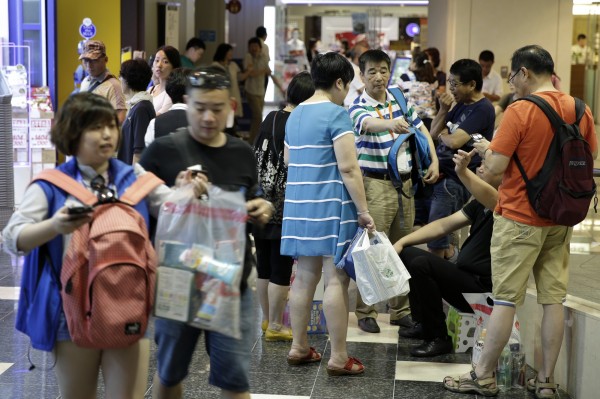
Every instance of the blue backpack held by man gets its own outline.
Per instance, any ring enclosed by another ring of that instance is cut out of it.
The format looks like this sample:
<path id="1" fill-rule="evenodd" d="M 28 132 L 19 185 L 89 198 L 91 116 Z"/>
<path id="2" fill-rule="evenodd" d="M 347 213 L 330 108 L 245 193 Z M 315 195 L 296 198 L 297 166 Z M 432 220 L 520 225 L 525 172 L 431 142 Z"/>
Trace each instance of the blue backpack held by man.
<path id="1" fill-rule="evenodd" d="M 411 179 L 413 183 L 411 193 L 405 193 L 401 190 L 402 194 L 408 198 L 413 197 L 419 186 L 423 184 L 423 178 L 426 174 L 431 162 L 431 157 L 429 143 L 427 139 L 420 130 L 411 124 L 408 133 L 402 133 L 398 135 L 389 151 L 388 158 L 388 169 L 393 180 L 400 183 L 402 180 L 398 165 L 402 145 L 408 141 L 412 159 L 408 162 L 411 168 Z M 404 115 L 408 113 L 407 101 L 399 88 L 395 87 L 388 89 L 394 97 L 399 105 Z"/>

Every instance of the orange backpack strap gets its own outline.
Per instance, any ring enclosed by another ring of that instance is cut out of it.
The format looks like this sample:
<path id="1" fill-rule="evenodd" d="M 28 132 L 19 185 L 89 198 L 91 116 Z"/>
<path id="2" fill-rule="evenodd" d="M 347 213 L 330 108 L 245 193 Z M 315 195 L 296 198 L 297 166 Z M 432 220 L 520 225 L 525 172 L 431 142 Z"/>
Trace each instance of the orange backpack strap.
<path id="1" fill-rule="evenodd" d="M 98 202 L 97 198 L 93 193 L 88 190 L 81 184 L 71 177 L 57 169 L 46 169 L 37 174 L 32 181 L 43 180 L 48 182 L 63 190 L 77 199 L 81 202 L 86 205 L 92 206 Z"/>
<path id="2" fill-rule="evenodd" d="M 136 181 L 130 186 L 126 190 L 120 198 L 120 201 L 126 203 L 130 205 L 135 205 L 141 201 L 152 191 L 157 187 L 165 182 L 157 177 L 157 176 L 150 172 L 146 172 L 146 173 L 138 177 Z"/>

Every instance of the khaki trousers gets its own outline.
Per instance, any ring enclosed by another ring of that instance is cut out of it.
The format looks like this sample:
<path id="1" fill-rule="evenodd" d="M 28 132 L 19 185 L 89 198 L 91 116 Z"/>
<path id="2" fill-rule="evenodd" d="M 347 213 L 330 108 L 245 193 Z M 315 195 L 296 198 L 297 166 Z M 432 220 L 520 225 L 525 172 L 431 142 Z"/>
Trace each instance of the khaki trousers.
<path id="1" fill-rule="evenodd" d="M 413 227 L 415 214 L 413 198 L 407 199 L 396 190 L 391 181 L 363 177 L 364 184 L 369 211 L 374 220 L 377 230 L 386 233 L 392 243 L 411 232 Z M 410 314 L 410 309 L 408 296 L 398 296 L 388 300 L 390 320 L 397 320 Z M 363 301 L 358 291 L 355 314 L 358 320 L 368 317 L 377 318 L 378 313 L 373 305 L 366 305 Z M 403 191 L 409 193 L 412 184 L 410 179 L 403 184 Z M 401 201 L 402 207 L 398 206 Z"/>

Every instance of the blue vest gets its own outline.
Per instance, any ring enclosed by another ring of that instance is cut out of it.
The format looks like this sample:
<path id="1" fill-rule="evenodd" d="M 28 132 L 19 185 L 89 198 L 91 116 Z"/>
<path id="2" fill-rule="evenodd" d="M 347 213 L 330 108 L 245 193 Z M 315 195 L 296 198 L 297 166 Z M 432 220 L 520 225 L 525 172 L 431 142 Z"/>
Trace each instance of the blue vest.
<path id="1" fill-rule="evenodd" d="M 16 329 L 29 336 L 33 348 L 46 351 L 52 351 L 56 340 L 62 308 L 60 278 L 63 256 L 63 235 L 59 235 L 41 247 L 35 248 L 25 258 L 22 276 L 21 289 L 16 320 Z M 120 197 L 124 192 L 136 179 L 133 167 L 115 159 L 110 159 L 109 175 Z M 48 218 L 58 211 L 64 204 L 68 196 L 66 192 L 45 181 L 36 181 L 44 191 L 48 202 L 49 208 Z M 58 169 L 75 179 L 78 173 L 76 158 L 72 160 L 59 166 Z M 149 215 L 147 201 L 142 201 L 134 207 L 144 217 L 147 227 L 149 224 Z"/>

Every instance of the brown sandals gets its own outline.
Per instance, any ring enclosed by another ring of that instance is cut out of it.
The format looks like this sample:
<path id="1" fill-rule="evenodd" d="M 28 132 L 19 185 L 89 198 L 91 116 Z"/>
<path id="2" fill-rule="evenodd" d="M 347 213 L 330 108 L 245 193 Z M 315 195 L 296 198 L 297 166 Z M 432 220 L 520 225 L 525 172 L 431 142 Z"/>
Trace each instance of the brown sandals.
<path id="1" fill-rule="evenodd" d="M 444 388 L 450 391 L 460 393 L 479 394 L 488 397 L 496 396 L 498 394 L 499 390 L 496 384 L 496 379 L 494 374 L 492 377 L 481 379 L 478 378 L 474 370 L 470 371 L 470 378 L 466 377 L 459 377 L 458 380 L 451 377 L 445 377 L 443 381 Z"/>
<path id="2" fill-rule="evenodd" d="M 533 379 L 528 380 L 527 385 L 527 390 L 533 392 L 536 398 L 541 399 L 552 399 L 556 397 L 558 390 L 559 385 L 555 383 L 550 381 L 550 378 L 545 378 L 545 382 L 542 382 L 536 377 Z M 543 393 L 540 391 L 544 389 L 552 390 L 552 393 Z"/>
<path id="3" fill-rule="evenodd" d="M 360 374 L 364 372 L 364 366 L 358 359 L 353 357 L 349 357 L 346 363 L 343 368 L 338 368 L 327 366 L 327 374 L 330 376 L 348 376 Z M 353 369 L 354 364 L 359 368 Z"/>
<path id="4" fill-rule="evenodd" d="M 322 358 L 321 354 L 316 351 L 314 347 L 310 347 L 307 355 L 302 357 L 297 357 L 287 356 L 287 363 L 290 365 L 301 365 L 310 363 L 319 362 Z"/>

